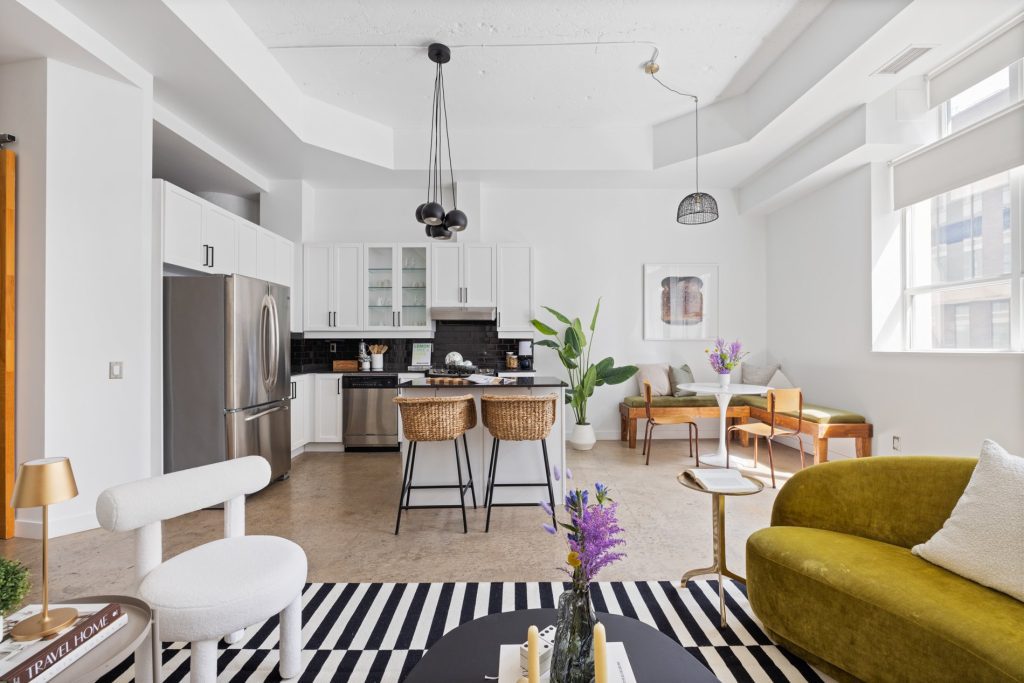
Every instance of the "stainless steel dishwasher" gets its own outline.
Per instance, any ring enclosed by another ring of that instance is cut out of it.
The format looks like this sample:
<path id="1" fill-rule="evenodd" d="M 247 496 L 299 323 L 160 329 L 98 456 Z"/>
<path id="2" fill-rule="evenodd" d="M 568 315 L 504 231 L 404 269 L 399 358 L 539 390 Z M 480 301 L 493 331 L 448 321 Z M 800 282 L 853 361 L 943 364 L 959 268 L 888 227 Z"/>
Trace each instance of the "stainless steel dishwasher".
<path id="1" fill-rule="evenodd" d="M 399 449 L 398 428 L 398 408 L 393 400 L 398 394 L 398 375 L 391 373 L 346 374 L 342 378 L 342 412 L 343 442 L 346 451 L 390 451 Z"/>

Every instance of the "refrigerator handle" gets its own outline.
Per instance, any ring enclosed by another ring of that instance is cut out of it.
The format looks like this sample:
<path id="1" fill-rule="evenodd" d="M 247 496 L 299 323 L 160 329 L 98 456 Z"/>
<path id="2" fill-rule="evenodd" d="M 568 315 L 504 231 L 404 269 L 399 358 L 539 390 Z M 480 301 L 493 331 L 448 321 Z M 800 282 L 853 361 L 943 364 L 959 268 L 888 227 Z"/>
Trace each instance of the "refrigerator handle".
<path id="1" fill-rule="evenodd" d="M 272 413 L 280 411 L 285 409 L 285 406 L 281 405 L 271 408 L 267 409 L 245 418 L 245 421 L 248 422 L 261 418 Z"/>

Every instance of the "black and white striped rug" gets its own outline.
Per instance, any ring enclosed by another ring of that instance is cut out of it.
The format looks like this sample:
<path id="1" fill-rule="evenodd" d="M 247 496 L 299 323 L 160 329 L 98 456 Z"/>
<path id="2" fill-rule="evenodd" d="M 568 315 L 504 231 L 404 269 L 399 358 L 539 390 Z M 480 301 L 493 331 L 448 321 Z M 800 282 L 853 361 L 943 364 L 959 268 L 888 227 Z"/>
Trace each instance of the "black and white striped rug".
<path id="1" fill-rule="evenodd" d="M 554 607 L 566 583 L 506 583 L 348 584 L 316 583 L 305 586 L 303 597 L 303 671 L 301 683 L 335 681 L 391 683 L 401 681 L 439 637 L 463 623 L 490 614 L 521 609 Z M 595 583 L 592 593 L 596 610 L 636 618 L 676 640 L 723 681 L 753 682 L 770 681 L 829 681 L 800 659 L 773 645 L 751 613 L 743 585 L 730 581 L 725 585 L 729 627 L 719 628 L 717 581 L 691 581 L 684 591 L 669 581 Z M 221 644 L 218 680 L 232 683 L 281 680 L 277 674 L 277 617 L 247 630 L 243 640 L 231 646 Z M 166 644 L 163 653 L 163 681 L 174 683 L 188 680 L 188 643 Z M 102 680 L 107 682 L 126 683 L 133 680 L 132 663 L 128 659 Z"/>

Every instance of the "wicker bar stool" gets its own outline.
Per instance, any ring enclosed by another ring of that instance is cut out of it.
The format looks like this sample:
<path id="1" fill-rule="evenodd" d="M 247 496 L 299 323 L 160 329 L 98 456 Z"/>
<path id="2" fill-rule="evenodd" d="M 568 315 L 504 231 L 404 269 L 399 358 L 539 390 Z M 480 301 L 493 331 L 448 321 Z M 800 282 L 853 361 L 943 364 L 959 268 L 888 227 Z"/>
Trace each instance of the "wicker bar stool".
<path id="1" fill-rule="evenodd" d="M 481 399 L 484 426 L 491 432 L 493 437 L 484 505 L 488 508 L 485 532 L 489 532 L 491 512 L 492 507 L 535 506 L 537 503 L 510 503 L 494 504 L 494 487 L 547 487 L 550 504 L 554 510 L 554 500 L 550 466 L 547 449 L 546 439 L 556 418 L 558 395 L 552 394 L 538 397 L 517 395 L 511 396 L 483 395 Z M 540 441 L 544 462 L 546 482 L 495 483 L 501 441 Z"/>
<path id="2" fill-rule="evenodd" d="M 473 508 L 477 506 L 465 432 L 476 426 L 477 420 L 475 404 L 472 395 L 465 396 L 412 398 L 400 396 L 393 399 L 400 409 L 405 439 L 409 442 L 396 522 L 395 535 L 399 532 L 402 511 L 412 509 L 438 509 L 461 508 L 464 533 L 468 533 L 465 500 L 467 487 L 472 495 Z M 430 485 L 414 485 L 413 480 L 418 442 L 450 441 L 454 444 L 458 484 Z M 410 505 L 411 492 L 415 489 L 458 489 L 461 505 Z M 461 462 L 459 456 L 459 437 L 462 439 L 468 477 L 468 481 L 463 483 Z"/>

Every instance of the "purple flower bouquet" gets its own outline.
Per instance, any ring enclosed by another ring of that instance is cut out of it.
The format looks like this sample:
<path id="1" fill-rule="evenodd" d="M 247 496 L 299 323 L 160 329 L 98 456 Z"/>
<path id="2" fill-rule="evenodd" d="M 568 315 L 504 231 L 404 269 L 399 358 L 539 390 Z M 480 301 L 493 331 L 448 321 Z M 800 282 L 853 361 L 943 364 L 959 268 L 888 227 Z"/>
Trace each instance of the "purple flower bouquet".
<path id="1" fill-rule="evenodd" d="M 585 489 L 573 489 L 565 498 L 564 509 L 569 517 L 569 522 L 546 523 L 542 526 L 549 534 L 558 534 L 558 526 L 566 531 L 568 553 L 564 570 L 572 578 L 572 589 L 564 592 L 559 599 L 554 649 L 551 662 L 550 683 L 590 683 L 594 675 L 593 652 L 593 629 L 596 619 L 589 591 L 590 583 L 603 568 L 626 556 L 616 549 L 625 544 L 617 517 L 617 504 L 608 496 L 608 487 L 596 482 L 594 500 L 590 500 L 590 492 Z M 554 512 L 546 501 L 541 501 L 541 508 L 554 520 Z M 559 479 L 559 471 L 555 468 L 555 478 Z M 571 474 L 567 469 L 566 478 L 571 479 Z"/>

